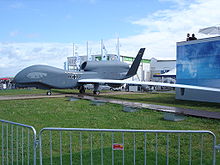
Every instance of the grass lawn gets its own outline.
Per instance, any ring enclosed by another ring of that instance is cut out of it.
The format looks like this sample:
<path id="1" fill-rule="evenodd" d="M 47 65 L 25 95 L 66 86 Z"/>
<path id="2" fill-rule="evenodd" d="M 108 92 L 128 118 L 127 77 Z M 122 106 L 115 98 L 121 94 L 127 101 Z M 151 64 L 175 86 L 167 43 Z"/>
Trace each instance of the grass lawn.
<path id="1" fill-rule="evenodd" d="M 7 120 L 18 122 L 26 124 L 33 125 L 38 130 L 43 127 L 63 127 L 86 128 L 98 128 L 139 129 L 204 129 L 215 130 L 216 132 L 220 132 L 217 127 L 220 123 L 220 121 L 216 120 L 204 119 L 201 118 L 187 117 L 187 120 L 179 122 L 172 122 L 163 120 L 163 113 L 153 111 L 149 110 L 143 109 L 137 112 L 131 113 L 126 113 L 122 111 L 122 106 L 114 104 L 107 104 L 103 106 L 96 106 L 90 105 L 90 101 L 82 100 L 76 101 L 74 102 L 68 101 L 68 98 L 50 98 L 48 99 L 20 100 L 0 101 L 1 106 L 0 113 L 1 118 Z"/>
<path id="2" fill-rule="evenodd" d="M 46 94 L 46 90 L 36 89 L 9 89 L 11 90 L 5 89 L 7 90 L 0 90 L 0 96 L 9 95 L 26 95 L 31 94 L 29 95 L 34 94 Z"/>
<path id="3" fill-rule="evenodd" d="M 40 129 L 44 127 L 86 128 L 124 129 L 136 129 L 159 130 L 209 130 L 215 133 L 217 137 L 217 144 L 220 144 L 220 121 L 217 120 L 189 117 L 182 121 L 177 122 L 167 121 L 163 120 L 163 113 L 144 109 L 130 113 L 122 111 L 123 107 L 120 105 L 106 103 L 102 106 L 97 106 L 91 105 L 90 101 L 85 100 L 69 101 L 68 98 L 44 98 L 46 99 L 22 100 L 16 100 L 0 101 L 0 118 L 6 120 L 17 122 L 34 126 L 39 134 Z M 140 99 L 141 102 L 156 103 L 161 101 L 163 105 L 172 105 L 172 102 L 179 106 L 195 108 L 210 109 L 218 110 L 219 104 L 214 104 L 178 101 L 173 99 L 173 94 L 137 94 L 135 95 L 124 95 L 104 96 L 106 97 L 136 101 Z M 166 135 L 162 134 L 158 134 L 158 154 L 159 164 L 165 164 L 166 160 Z M 133 145 L 132 141 L 133 135 L 127 134 L 129 135 L 125 135 L 125 156 L 125 164 L 133 164 Z M 155 133 L 147 136 L 147 144 L 148 150 L 147 152 L 149 164 L 155 164 Z M 188 159 L 188 151 L 189 141 L 184 139 L 189 139 L 189 134 L 184 134 L 181 138 L 181 164 L 189 164 Z M 89 149 L 91 136 L 89 133 L 83 135 L 83 163 L 87 165 L 90 161 L 91 153 Z M 112 153 L 111 146 L 111 134 L 105 134 L 104 146 L 105 164 L 111 164 Z M 199 164 L 200 153 L 199 149 L 201 137 L 192 136 L 192 146 L 193 150 L 192 155 L 193 164 Z M 136 158 L 137 164 L 143 164 L 143 135 L 136 134 Z M 100 136 L 99 134 L 93 134 L 93 152 L 94 164 L 100 164 Z M 177 135 L 170 135 L 170 160 L 170 164 L 176 164 L 177 156 Z M 59 153 L 59 138 L 60 134 L 56 132 L 53 132 L 53 162 L 58 165 L 60 160 Z M 63 156 L 63 164 L 67 163 L 70 157 L 68 149 L 69 143 L 69 132 L 63 132 L 62 137 L 63 144 L 62 148 Z M 49 132 L 44 132 L 43 137 L 44 158 L 43 160 L 45 164 L 48 164 L 50 160 L 50 154 L 49 150 L 50 146 L 49 141 Z M 212 151 L 209 136 L 204 136 L 204 163 L 209 165 L 211 161 L 210 156 Z M 76 132 L 72 134 L 74 141 L 73 158 L 78 164 L 80 163 L 79 134 Z M 115 151 L 115 159 L 118 164 L 121 164 L 122 151 Z M 121 141 L 121 134 L 115 134 L 115 140 L 119 144 Z M 217 151 L 217 164 L 220 163 L 220 155 Z M 37 93 L 43 91 L 33 90 Z M 25 90 L 23 94 L 27 94 Z"/>

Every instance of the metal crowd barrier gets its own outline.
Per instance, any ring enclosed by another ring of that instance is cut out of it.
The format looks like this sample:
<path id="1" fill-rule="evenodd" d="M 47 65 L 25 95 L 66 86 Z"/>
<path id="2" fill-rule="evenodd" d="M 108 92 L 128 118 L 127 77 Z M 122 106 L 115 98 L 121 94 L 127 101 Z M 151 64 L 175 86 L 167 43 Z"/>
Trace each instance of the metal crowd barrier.
<path id="1" fill-rule="evenodd" d="M 32 164 L 36 165 L 38 158 L 40 165 L 47 164 L 71 164 L 89 164 L 93 165 L 100 164 L 127 164 L 145 164 L 143 165 L 152 164 L 176 164 L 180 165 L 185 164 L 191 165 L 192 164 L 216 164 L 216 150 L 220 149 L 220 145 L 216 145 L 216 136 L 210 131 L 198 131 L 176 130 L 137 130 L 115 129 L 97 129 L 75 128 L 42 128 L 38 136 L 39 140 L 37 138 L 36 130 L 31 126 L 4 120 L 0 120 L 1 124 L 0 131 L 0 148 L 1 146 L 0 160 L 2 165 L 9 164 Z M 39 147 L 39 157 L 37 157 L 37 147 Z"/>
<path id="2" fill-rule="evenodd" d="M 113 164 L 111 165 L 118 164 L 161 164 L 190 164 L 211 164 L 216 165 L 216 136 L 210 131 L 161 130 L 136 130 L 114 129 L 96 129 L 74 128 L 43 128 L 40 132 L 39 136 L 40 158 L 40 165 L 47 164 L 71 164 L 69 165 L 76 164 Z"/>
<path id="3" fill-rule="evenodd" d="M 0 143 L 1 147 L 1 153 L 0 157 L 1 163 L 2 165 L 15 164 L 29 164 L 27 165 L 32 164 L 36 165 L 36 141 L 37 143 L 36 136 L 36 130 L 31 126 L 14 122 L 4 120 L 0 120 L 1 125 L 0 129 L 1 139 Z"/>

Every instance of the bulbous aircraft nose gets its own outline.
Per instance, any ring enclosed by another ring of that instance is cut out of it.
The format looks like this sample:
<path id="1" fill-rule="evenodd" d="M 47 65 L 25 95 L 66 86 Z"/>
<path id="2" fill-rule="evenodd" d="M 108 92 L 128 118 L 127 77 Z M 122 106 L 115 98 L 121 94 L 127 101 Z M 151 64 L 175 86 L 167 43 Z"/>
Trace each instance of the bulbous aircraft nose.
<path id="1" fill-rule="evenodd" d="M 17 73 L 13 80 L 13 83 L 18 83 L 20 78 L 19 77 Z"/>
<path id="2" fill-rule="evenodd" d="M 22 83 L 23 77 L 21 72 L 17 73 L 17 74 L 14 78 L 13 82 L 16 83 Z"/>
<path id="3" fill-rule="evenodd" d="M 24 69 L 17 73 L 14 79 L 14 83 L 18 84 L 21 83 L 26 83 L 30 81 L 29 77 L 28 79 L 28 74 L 30 74 L 30 72 L 34 72 L 35 70 L 36 69 L 32 66 L 31 66 L 29 67 L 28 67 Z"/>

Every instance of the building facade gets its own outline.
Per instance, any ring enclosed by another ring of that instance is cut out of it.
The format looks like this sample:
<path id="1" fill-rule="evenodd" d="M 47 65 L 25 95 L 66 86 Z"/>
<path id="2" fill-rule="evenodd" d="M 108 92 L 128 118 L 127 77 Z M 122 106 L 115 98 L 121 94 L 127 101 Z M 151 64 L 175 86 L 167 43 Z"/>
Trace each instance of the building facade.
<path id="1" fill-rule="evenodd" d="M 150 62 L 150 80 L 155 81 L 161 81 L 161 77 L 157 76 L 165 73 L 166 73 L 176 68 L 176 60 L 158 60 L 154 58 L 152 58 Z"/>
<path id="2" fill-rule="evenodd" d="M 158 60 L 154 58 L 151 59 L 142 59 L 138 70 L 137 73 L 138 74 L 131 78 L 130 77 L 131 80 L 140 81 L 161 81 L 161 78 L 159 77 L 154 77 L 154 75 L 159 75 L 167 72 L 173 69 L 175 69 L 176 65 L 176 60 Z M 67 60 L 66 70 L 75 70 L 79 69 L 81 64 L 85 61 L 87 61 L 87 56 L 81 56 L 75 57 L 77 56 L 71 56 L 73 57 L 68 57 Z M 124 56 L 120 56 L 120 61 L 124 62 L 130 65 L 132 64 L 135 58 L 135 57 Z M 115 54 L 107 54 L 107 60 L 114 61 L 118 61 L 117 55 Z M 102 56 L 99 54 L 97 55 L 91 55 L 91 61 L 100 61 L 102 60 Z"/>
<path id="3" fill-rule="evenodd" d="M 177 43 L 177 83 L 182 84 L 201 86 L 210 87 L 220 88 L 220 37 L 211 37 L 213 38 L 208 38 L 190 41 L 186 41 Z M 197 90 L 185 89 L 176 89 L 176 99 L 189 100 L 203 101 L 212 102 L 220 102 L 220 92 L 213 92 Z"/>

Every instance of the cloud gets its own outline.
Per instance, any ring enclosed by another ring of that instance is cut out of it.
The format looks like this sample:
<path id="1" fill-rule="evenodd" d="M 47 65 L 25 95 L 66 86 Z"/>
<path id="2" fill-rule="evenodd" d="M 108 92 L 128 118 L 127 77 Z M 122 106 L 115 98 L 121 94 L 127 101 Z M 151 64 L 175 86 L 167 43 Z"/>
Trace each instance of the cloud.
<path id="1" fill-rule="evenodd" d="M 137 46 L 143 46 L 147 48 L 148 52 L 148 57 L 154 57 L 162 59 L 174 59 L 176 56 L 176 42 L 185 40 L 187 33 L 196 33 L 197 38 L 210 37 L 198 33 L 198 29 L 214 25 L 219 23 L 219 17 L 220 11 L 218 7 L 220 5 L 220 1 L 216 0 L 208 0 L 210 1 L 198 0 L 192 2 L 194 3 L 189 3 L 189 1 L 171 0 L 176 2 L 176 5 L 180 5 L 177 7 L 172 9 L 166 10 L 161 10 L 139 19 L 130 23 L 144 27 L 144 31 L 140 34 L 126 38 L 122 39 L 122 45 L 127 45 L 124 47 L 129 48 L 125 52 L 126 54 L 132 51 L 133 52 L 130 48 Z M 186 6 L 182 7 L 183 3 Z"/>
<path id="2" fill-rule="evenodd" d="M 142 26 L 144 29 L 141 34 L 126 37 L 124 38 L 120 38 L 120 54 L 130 56 L 135 56 L 140 47 L 146 47 L 146 49 L 144 57 L 149 59 L 153 57 L 160 59 L 176 59 L 176 42 L 184 41 L 187 33 L 195 33 L 197 38 L 210 37 L 208 36 L 197 33 L 200 28 L 202 28 L 214 25 L 219 24 L 219 18 L 220 12 L 219 8 L 220 4 L 220 0 L 211 0 L 207 1 L 203 0 L 196 0 L 192 2 L 179 0 L 172 0 L 175 4 L 177 6 L 167 10 L 160 10 L 130 23 L 138 26 Z M 66 61 L 66 57 L 72 56 L 72 43 L 0 43 L 0 77 L 9 76 L 13 76 L 22 69 L 28 66 L 36 64 L 44 64 L 51 65 L 56 67 L 63 68 L 63 62 Z M 116 53 L 116 39 L 105 39 L 104 43 L 108 53 Z M 100 54 L 100 41 L 89 41 L 89 51 L 92 54 Z M 86 55 L 86 43 L 84 44 L 78 44 L 78 50 L 79 55 Z"/>
<path id="3" fill-rule="evenodd" d="M 183 7 L 187 5 L 188 5 L 194 1 L 195 0 L 160 0 L 158 1 L 165 2 L 173 2 L 175 7 Z"/>
<path id="4" fill-rule="evenodd" d="M 0 62 L 1 60 L 0 69 L 0 77 L 9 76 L 14 76 L 17 72 L 26 67 L 31 65 L 40 64 L 44 64 L 58 67 L 63 68 L 63 62 L 66 61 L 66 57 L 71 55 L 72 50 L 71 45 L 72 44 L 52 43 L 0 43 Z"/>

